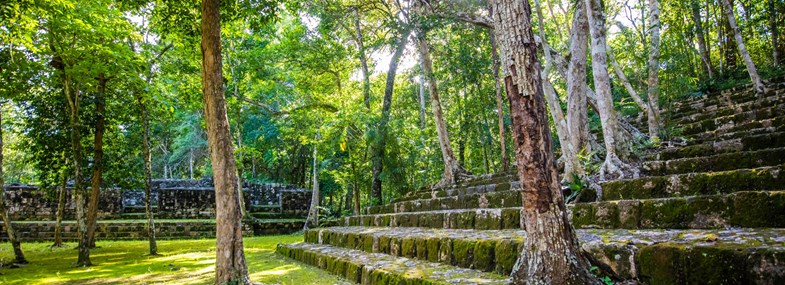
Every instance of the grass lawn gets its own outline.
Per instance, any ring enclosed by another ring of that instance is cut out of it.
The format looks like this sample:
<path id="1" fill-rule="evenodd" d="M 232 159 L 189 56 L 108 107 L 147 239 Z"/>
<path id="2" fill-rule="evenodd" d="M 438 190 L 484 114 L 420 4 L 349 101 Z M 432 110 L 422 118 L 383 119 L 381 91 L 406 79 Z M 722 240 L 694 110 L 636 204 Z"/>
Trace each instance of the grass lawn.
<path id="1" fill-rule="evenodd" d="M 215 242 L 212 238 L 202 240 L 171 240 L 158 242 L 160 256 L 146 256 L 148 248 L 147 241 L 97 241 L 98 248 L 91 251 L 91 260 L 96 266 L 84 268 L 77 268 L 73 266 L 77 258 L 76 243 L 67 243 L 68 248 L 49 249 L 50 243 L 23 243 L 23 249 L 30 264 L 18 269 L 0 269 L 0 284 L 212 284 L 214 275 Z M 280 235 L 274 236 L 248 237 L 244 239 L 245 254 L 252 282 L 267 284 L 336 284 L 345 282 L 314 267 L 289 260 L 275 254 L 274 250 L 278 243 L 290 243 L 302 241 L 302 235 Z M 0 243 L 0 262 L 12 259 L 13 253 L 9 243 Z"/>

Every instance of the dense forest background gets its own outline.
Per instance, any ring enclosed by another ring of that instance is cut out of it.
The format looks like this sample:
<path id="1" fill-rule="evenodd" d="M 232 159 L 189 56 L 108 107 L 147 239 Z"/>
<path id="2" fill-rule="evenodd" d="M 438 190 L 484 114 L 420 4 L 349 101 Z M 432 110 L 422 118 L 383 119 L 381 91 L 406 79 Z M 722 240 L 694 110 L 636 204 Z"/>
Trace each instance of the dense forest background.
<path id="1" fill-rule="evenodd" d="M 315 172 L 318 176 L 323 206 L 332 214 L 351 213 L 355 193 L 361 206 L 380 202 L 372 198 L 373 163 L 381 161 L 382 202 L 441 180 L 444 167 L 431 102 L 416 44 L 409 40 L 413 18 L 427 30 L 434 76 L 452 148 L 458 163 L 475 176 L 505 170 L 502 141 L 511 146 L 511 138 L 499 130 L 499 120 L 509 128 L 509 105 L 497 93 L 489 28 L 471 21 L 472 16 L 488 14 L 486 2 L 477 0 L 437 2 L 414 16 L 408 1 L 334 0 L 298 1 L 229 1 L 222 9 L 223 72 L 230 124 L 241 178 L 246 181 L 290 183 L 309 187 Z M 104 184 L 140 189 L 144 172 L 142 109 L 149 114 L 153 178 L 210 178 L 211 173 L 202 108 L 199 1 L 91 1 L 69 0 L 45 1 L 24 0 L 0 3 L 0 70 L 4 137 L 6 182 L 55 186 L 71 174 L 69 160 L 73 159 L 70 104 L 79 104 L 78 121 L 85 166 L 92 166 L 94 141 L 99 118 L 105 118 L 104 145 Z M 662 110 L 681 99 L 750 81 L 720 1 L 664 1 L 660 3 L 659 103 Z M 618 64 L 611 66 L 613 107 L 645 132 L 645 118 L 618 74 L 623 73 L 635 92 L 646 94 L 650 42 L 648 1 L 604 0 L 609 50 Z M 781 1 L 731 0 L 748 51 L 764 79 L 784 74 L 778 64 L 785 51 L 776 29 L 785 21 L 785 4 Z M 566 0 L 548 0 L 538 4 L 546 20 L 534 26 L 558 54 L 567 59 L 574 4 Z M 567 109 L 567 81 L 555 70 L 546 75 L 560 98 L 560 108 Z M 601 147 L 578 155 L 588 173 L 596 172 L 603 157 Z M 600 117 L 590 110 L 589 126 L 595 140 L 602 140 Z M 669 126 L 665 116 L 662 140 L 679 136 L 678 126 Z M 391 62 L 398 62 L 394 84 L 388 84 Z M 657 142 L 642 140 L 635 147 L 641 152 Z M 384 104 L 385 92 L 391 92 L 389 104 Z M 552 136 L 558 151 L 557 131 Z M 377 155 L 380 144 L 384 155 Z"/>

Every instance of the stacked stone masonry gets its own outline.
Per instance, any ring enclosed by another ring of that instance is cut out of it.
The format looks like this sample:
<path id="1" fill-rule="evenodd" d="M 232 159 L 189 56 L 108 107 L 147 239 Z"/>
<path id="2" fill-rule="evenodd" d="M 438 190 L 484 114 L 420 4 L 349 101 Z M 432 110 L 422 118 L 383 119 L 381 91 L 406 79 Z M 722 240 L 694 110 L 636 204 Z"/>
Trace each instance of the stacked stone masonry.
<path id="1" fill-rule="evenodd" d="M 645 157 L 640 178 L 604 182 L 599 193 L 583 193 L 577 203 L 568 205 L 569 212 L 584 249 L 625 279 L 634 279 L 644 284 L 785 284 L 785 79 L 770 80 L 765 94 L 755 94 L 749 85 L 691 98 L 675 104 L 665 118 L 687 139 L 683 145 L 658 149 Z M 365 208 L 361 215 L 344 218 L 337 226 L 305 231 L 304 243 L 278 246 L 279 254 L 315 265 L 360 284 L 475 284 L 492 283 L 508 277 L 526 235 L 520 223 L 521 199 L 516 173 L 499 173 L 480 177 L 449 187 L 414 191 L 385 205 Z M 423 270 L 423 264 L 437 269 Z M 400 268 L 402 264 L 410 265 L 407 270 Z"/>

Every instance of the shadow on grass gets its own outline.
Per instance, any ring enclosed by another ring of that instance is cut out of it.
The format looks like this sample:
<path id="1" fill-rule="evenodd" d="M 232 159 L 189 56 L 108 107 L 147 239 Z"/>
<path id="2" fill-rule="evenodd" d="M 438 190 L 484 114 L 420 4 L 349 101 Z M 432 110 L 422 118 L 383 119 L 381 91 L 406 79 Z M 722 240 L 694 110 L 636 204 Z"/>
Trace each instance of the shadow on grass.
<path id="1" fill-rule="evenodd" d="M 68 243 L 66 248 L 50 248 L 51 243 L 27 243 L 23 245 L 27 258 L 31 263 L 19 269 L 0 269 L 0 284 L 210 284 L 214 282 L 215 241 L 211 238 L 201 240 L 177 240 L 159 241 L 158 245 L 160 256 L 148 256 L 148 241 L 99 241 L 100 248 L 91 251 L 91 260 L 96 266 L 81 268 L 73 267 L 77 257 L 77 251 L 72 249 L 76 243 Z M 302 235 L 284 235 L 282 236 L 248 237 L 244 239 L 245 253 L 251 279 L 255 282 L 266 284 L 328 284 L 343 283 L 341 280 L 318 269 L 279 256 L 274 253 L 277 243 L 290 243 L 302 241 Z M 0 261 L 9 260 L 14 256 L 8 243 L 0 243 Z"/>

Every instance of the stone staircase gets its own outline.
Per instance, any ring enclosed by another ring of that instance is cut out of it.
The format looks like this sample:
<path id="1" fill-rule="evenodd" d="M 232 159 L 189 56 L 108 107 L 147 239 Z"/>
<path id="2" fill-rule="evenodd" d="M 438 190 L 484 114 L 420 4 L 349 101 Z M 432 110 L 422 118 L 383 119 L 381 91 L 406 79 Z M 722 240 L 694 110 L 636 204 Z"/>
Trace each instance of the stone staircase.
<path id="1" fill-rule="evenodd" d="M 785 84 L 782 79 L 768 83 L 769 92 L 756 96 L 748 85 L 686 100 L 676 105 L 670 115 L 672 123 L 680 127 L 688 141 L 682 146 L 663 149 L 647 157 L 642 168 L 643 178 L 602 182 L 602 192 L 595 193 L 596 201 L 569 205 L 573 225 L 577 230 L 583 249 L 611 267 L 620 277 L 637 280 L 645 284 L 785 284 L 785 130 Z M 305 231 L 305 243 L 278 245 L 278 253 L 319 267 L 354 282 L 367 284 L 505 284 L 525 237 L 520 224 L 521 198 L 516 173 L 499 173 L 473 179 L 452 187 L 415 191 L 387 205 L 365 208 L 363 215 L 345 218 L 340 226 Z"/>

